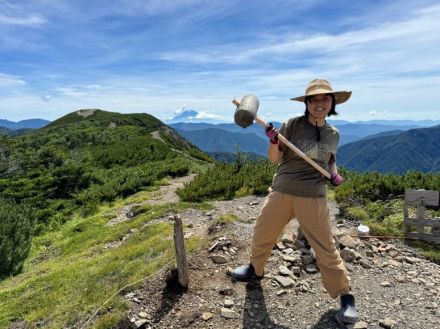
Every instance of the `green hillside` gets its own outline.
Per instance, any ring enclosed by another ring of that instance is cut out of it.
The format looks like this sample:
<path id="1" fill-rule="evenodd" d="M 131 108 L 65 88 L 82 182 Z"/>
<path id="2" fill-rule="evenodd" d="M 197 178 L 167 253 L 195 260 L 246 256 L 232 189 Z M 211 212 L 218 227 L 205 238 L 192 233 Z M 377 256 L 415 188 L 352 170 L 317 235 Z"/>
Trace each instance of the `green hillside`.
<path id="1" fill-rule="evenodd" d="M 182 138 L 171 128 L 149 114 L 122 114 L 96 110 L 83 110 L 68 114 L 45 127 L 15 138 L 4 136 L 0 136 L 0 147 L 2 151 L 0 158 L 0 198 L 11 199 L 19 204 L 25 203 L 30 204 L 37 209 L 37 232 L 53 228 L 68 220 L 76 210 L 84 214 L 92 213 L 101 202 L 111 201 L 118 197 L 131 195 L 167 175 L 183 175 L 197 167 L 199 163 L 212 162 L 212 159 Z"/>
<path id="2" fill-rule="evenodd" d="M 440 143 L 440 125 L 434 127 L 417 129 L 413 129 L 393 136 L 381 136 L 344 145 L 339 149 L 338 156 L 339 165 L 345 166 L 346 168 L 362 172 L 371 171 L 376 171 L 382 173 L 388 173 L 403 174 L 411 170 L 425 172 L 436 172 L 440 171 L 440 149 L 438 146 Z"/>

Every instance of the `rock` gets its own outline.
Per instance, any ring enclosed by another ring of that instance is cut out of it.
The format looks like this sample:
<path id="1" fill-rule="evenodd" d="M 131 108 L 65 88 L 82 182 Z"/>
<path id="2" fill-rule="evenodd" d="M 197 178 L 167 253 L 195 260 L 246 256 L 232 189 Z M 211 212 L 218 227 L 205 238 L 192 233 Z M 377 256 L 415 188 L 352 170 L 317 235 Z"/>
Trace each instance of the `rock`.
<path id="1" fill-rule="evenodd" d="M 287 276 L 291 275 L 291 271 L 285 266 L 281 265 L 278 270 L 279 274 L 284 275 L 282 276 Z"/>
<path id="2" fill-rule="evenodd" d="M 208 250 L 209 250 L 209 252 L 213 251 L 219 243 L 219 240 L 216 241 L 212 244 Z"/>
<path id="3" fill-rule="evenodd" d="M 373 267 L 366 261 L 361 259 L 359 262 L 362 267 L 366 269 L 370 269 Z"/>
<path id="4" fill-rule="evenodd" d="M 288 277 L 280 276 L 275 276 L 274 279 L 275 280 L 284 288 L 287 288 L 293 286 L 295 282 L 294 280 Z"/>
<path id="5" fill-rule="evenodd" d="M 354 329 L 366 329 L 368 328 L 368 324 L 366 322 L 362 321 L 358 321 L 354 326 Z"/>
<path id="6" fill-rule="evenodd" d="M 390 260 L 387 262 L 390 266 L 397 267 L 401 265 L 401 263 L 391 259 L 392 260 Z"/>
<path id="7" fill-rule="evenodd" d="M 352 262 L 356 259 L 356 255 L 353 250 L 352 250 L 349 248 L 343 248 L 345 249 L 341 250 L 340 255 L 345 262 Z"/>
<path id="8" fill-rule="evenodd" d="M 240 317 L 240 314 L 228 308 L 224 308 L 224 306 L 221 310 L 220 315 L 225 318 L 228 319 L 236 319 Z"/>
<path id="9" fill-rule="evenodd" d="M 224 264 L 228 262 L 228 261 L 226 257 L 222 255 L 212 255 L 211 257 L 214 262 L 214 263 L 219 264 Z"/>
<path id="10" fill-rule="evenodd" d="M 148 318 L 148 313 L 147 313 L 143 311 L 139 312 L 138 314 L 140 318 L 145 318 L 143 319 Z"/>
<path id="11" fill-rule="evenodd" d="M 235 305 L 234 304 L 233 300 L 229 299 L 225 299 L 223 302 L 223 305 L 227 308 L 231 308 Z"/>
<path id="12" fill-rule="evenodd" d="M 302 261 L 304 265 L 308 265 L 314 263 L 315 261 L 315 260 L 312 255 L 306 255 L 302 257 Z"/>
<path id="13" fill-rule="evenodd" d="M 391 283 L 388 281 L 384 281 L 379 284 L 383 287 L 391 287 Z"/>
<path id="14" fill-rule="evenodd" d="M 292 238 L 287 236 L 283 236 L 281 240 L 284 244 L 293 244 L 294 242 Z"/>
<path id="15" fill-rule="evenodd" d="M 210 320 L 213 316 L 213 314 L 209 312 L 205 312 L 202 314 L 202 318 L 205 322 L 206 321 Z"/>
<path id="16" fill-rule="evenodd" d="M 341 249 L 346 248 L 355 249 L 360 243 L 357 239 L 356 241 L 353 237 L 344 234 L 338 237 L 339 243 L 341 247 Z"/>
<path id="17" fill-rule="evenodd" d="M 148 321 L 144 319 L 141 319 L 134 322 L 135 329 L 136 328 L 144 328 L 144 326 Z"/>
<path id="18" fill-rule="evenodd" d="M 288 292 L 286 291 L 288 290 L 282 289 L 280 291 L 279 289 L 276 293 L 277 296 L 280 296 Z"/>
<path id="19" fill-rule="evenodd" d="M 223 287 L 219 289 L 218 292 L 221 295 L 230 296 L 234 294 L 234 290 L 231 288 L 227 287 Z"/>
<path id="20" fill-rule="evenodd" d="M 297 275 L 301 275 L 301 268 L 297 266 L 292 266 L 290 270 L 291 270 L 292 273 Z"/>
<path id="21" fill-rule="evenodd" d="M 384 328 L 389 329 L 393 328 L 396 324 L 397 326 L 397 322 L 389 318 L 385 318 L 385 319 L 379 321 L 379 325 Z"/>
<path id="22" fill-rule="evenodd" d="M 284 255 L 283 253 L 282 258 L 283 260 L 290 263 L 295 263 L 296 259 L 295 257 L 288 255 Z"/>
<path id="23" fill-rule="evenodd" d="M 279 250 L 283 250 L 287 248 L 286 247 L 283 242 L 278 242 L 276 245 Z"/>
<path id="24" fill-rule="evenodd" d="M 305 269 L 306 272 L 310 274 L 314 274 L 318 272 L 318 269 L 315 263 L 311 263 L 313 264 L 308 264 Z"/>

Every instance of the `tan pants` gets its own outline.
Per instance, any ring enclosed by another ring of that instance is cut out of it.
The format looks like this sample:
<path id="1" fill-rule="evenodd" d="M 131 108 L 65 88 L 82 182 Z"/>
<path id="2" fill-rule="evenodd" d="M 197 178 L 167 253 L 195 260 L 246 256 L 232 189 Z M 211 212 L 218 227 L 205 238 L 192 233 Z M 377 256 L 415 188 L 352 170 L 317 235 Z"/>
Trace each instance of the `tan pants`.
<path id="1" fill-rule="evenodd" d="M 263 275 L 265 265 L 273 247 L 284 227 L 290 220 L 296 217 L 309 243 L 315 252 L 324 287 L 333 299 L 347 293 L 351 290 L 347 276 L 345 267 L 338 251 L 335 246 L 329 223 L 330 216 L 326 198 L 314 198 L 295 196 L 274 191 L 270 191 L 257 220 L 253 236 L 251 250 L 251 262 L 255 269 L 257 275 Z"/>

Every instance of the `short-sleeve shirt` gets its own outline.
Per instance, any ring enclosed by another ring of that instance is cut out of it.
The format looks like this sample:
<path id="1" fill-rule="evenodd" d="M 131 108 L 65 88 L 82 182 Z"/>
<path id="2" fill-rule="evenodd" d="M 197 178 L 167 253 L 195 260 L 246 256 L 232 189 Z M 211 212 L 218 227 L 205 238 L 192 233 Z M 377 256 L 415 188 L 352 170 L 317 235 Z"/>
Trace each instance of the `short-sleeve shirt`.
<path id="1" fill-rule="evenodd" d="M 278 165 L 276 173 L 273 178 L 272 189 L 279 192 L 300 196 L 311 197 L 325 197 L 327 190 L 325 177 L 313 167 L 284 144 L 280 143 L 280 150 L 284 153 Z M 305 115 L 291 119 L 280 128 L 280 133 L 308 156 L 325 169 L 331 158 L 336 159 L 336 153 L 339 140 L 339 132 L 337 129 L 326 122 L 323 127 L 317 127 L 310 123 Z"/>

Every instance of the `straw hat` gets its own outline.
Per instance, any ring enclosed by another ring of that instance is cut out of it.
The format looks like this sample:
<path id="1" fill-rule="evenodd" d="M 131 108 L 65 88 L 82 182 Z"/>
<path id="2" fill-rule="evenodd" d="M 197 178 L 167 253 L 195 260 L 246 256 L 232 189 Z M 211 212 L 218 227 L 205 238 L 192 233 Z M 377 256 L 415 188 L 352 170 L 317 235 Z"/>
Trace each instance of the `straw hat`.
<path id="1" fill-rule="evenodd" d="M 326 94 L 330 93 L 334 95 L 336 100 L 336 104 L 340 104 L 346 102 L 350 98 L 352 91 L 334 91 L 329 81 L 322 79 L 314 79 L 308 83 L 306 88 L 305 95 L 293 98 L 290 99 L 298 101 L 304 102 L 306 97 L 316 95 L 322 94 Z"/>

